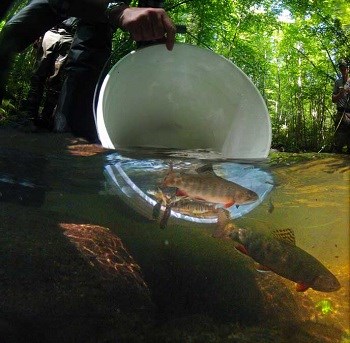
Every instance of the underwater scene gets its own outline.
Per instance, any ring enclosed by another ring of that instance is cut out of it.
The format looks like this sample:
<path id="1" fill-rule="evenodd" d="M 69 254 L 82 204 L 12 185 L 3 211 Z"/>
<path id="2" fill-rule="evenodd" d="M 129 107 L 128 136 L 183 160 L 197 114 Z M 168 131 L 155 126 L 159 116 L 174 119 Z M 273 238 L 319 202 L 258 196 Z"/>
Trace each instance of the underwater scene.
<path id="1" fill-rule="evenodd" d="M 350 343 L 349 312 L 349 206 L 350 159 L 348 155 L 307 153 L 295 154 L 272 151 L 266 160 L 249 161 L 228 160 L 213 152 L 204 150 L 188 151 L 142 149 L 106 150 L 97 145 L 89 145 L 66 134 L 27 134 L 5 129 L 0 134 L 0 342 L 104 342 L 239 342 Z"/>

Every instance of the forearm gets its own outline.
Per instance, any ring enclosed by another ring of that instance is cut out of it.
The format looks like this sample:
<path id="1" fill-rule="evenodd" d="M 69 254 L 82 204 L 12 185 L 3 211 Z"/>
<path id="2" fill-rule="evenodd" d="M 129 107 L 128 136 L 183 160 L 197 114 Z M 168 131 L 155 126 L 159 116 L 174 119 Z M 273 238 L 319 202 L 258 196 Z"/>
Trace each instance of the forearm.
<path id="1" fill-rule="evenodd" d="M 111 3 L 107 0 L 49 0 L 52 7 L 61 15 L 69 17 L 71 16 L 80 18 L 88 21 L 108 23 L 113 27 L 118 27 L 130 33 L 131 37 L 136 41 L 145 41 L 165 39 L 165 43 L 168 50 L 172 50 L 175 40 L 176 28 L 167 14 L 162 8 L 151 8 L 129 7 L 127 4 L 131 2 L 127 0 L 123 3 Z"/>

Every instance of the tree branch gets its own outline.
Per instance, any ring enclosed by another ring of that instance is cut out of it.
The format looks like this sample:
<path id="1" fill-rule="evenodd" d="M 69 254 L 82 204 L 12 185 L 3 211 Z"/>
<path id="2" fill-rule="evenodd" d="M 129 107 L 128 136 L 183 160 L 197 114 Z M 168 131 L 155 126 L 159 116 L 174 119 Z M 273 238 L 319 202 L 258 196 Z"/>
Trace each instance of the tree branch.
<path id="1" fill-rule="evenodd" d="M 294 49 L 304 57 L 305 57 L 308 61 L 317 71 L 321 72 L 321 73 L 334 81 L 335 81 L 335 76 L 334 78 L 331 74 L 330 76 L 327 72 L 323 72 L 325 71 L 319 69 L 309 58 L 305 53 L 297 48 L 293 47 L 293 49 Z M 328 54 L 328 51 L 327 52 Z"/>
<path id="2" fill-rule="evenodd" d="M 170 11 L 184 4 L 193 1 L 191 0 L 184 0 L 182 1 L 181 1 L 178 3 L 172 6 L 166 7 L 165 8 L 166 11 Z"/>

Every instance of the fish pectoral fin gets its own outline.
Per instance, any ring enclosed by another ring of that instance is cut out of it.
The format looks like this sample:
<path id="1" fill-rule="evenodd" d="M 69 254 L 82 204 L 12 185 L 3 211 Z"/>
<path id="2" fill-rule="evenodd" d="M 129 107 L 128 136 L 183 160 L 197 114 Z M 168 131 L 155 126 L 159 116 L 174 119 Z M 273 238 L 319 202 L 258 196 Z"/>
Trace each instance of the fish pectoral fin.
<path id="1" fill-rule="evenodd" d="M 256 269 L 258 272 L 271 272 L 271 269 L 263 265 L 259 264 L 257 264 Z"/>
<path id="2" fill-rule="evenodd" d="M 228 208 L 235 204 L 235 201 L 232 201 L 227 203 L 223 206 L 226 208 Z"/>
<path id="3" fill-rule="evenodd" d="M 177 195 L 175 196 L 180 196 L 187 197 L 188 195 L 186 192 L 180 189 L 177 189 L 175 194 Z"/>
<path id="4" fill-rule="evenodd" d="M 296 291 L 299 292 L 303 292 L 307 290 L 310 286 L 303 283 L 297 283 L 296 286 Z"/>
<path id="5" fill-rule="evenodd" d="M 237 244 L 236 246 L 235 244 L 235 248 L 242 253 L 248 256 L 249 256 L 248 252 L 245 247 L 241 244 Z"/>

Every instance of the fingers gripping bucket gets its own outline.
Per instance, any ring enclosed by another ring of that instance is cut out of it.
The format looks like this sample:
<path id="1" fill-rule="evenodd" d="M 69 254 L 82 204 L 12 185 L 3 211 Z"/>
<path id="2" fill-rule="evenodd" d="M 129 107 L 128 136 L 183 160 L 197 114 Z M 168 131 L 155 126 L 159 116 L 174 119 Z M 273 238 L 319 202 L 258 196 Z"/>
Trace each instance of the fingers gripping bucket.
<path id="1" fill-rule="evenodd" d="M 107 148 L 146 147 L 154 147 L 184 149 L 210 149 L 221 153 L 226 158 L 253 159 L 266 158 L 269 152 L 271 141 L 271 123 L 265 103 L 258 90 L 246 75 L 230 61 L 207 49 L 185 44 L 175 44 L 173 51 L 167 51 L 164 45 L 155 45 L 129 53 L 112 68 L 105 78 L 100 91 L 97 107 L 97 129 L 102 145 Z"/>

